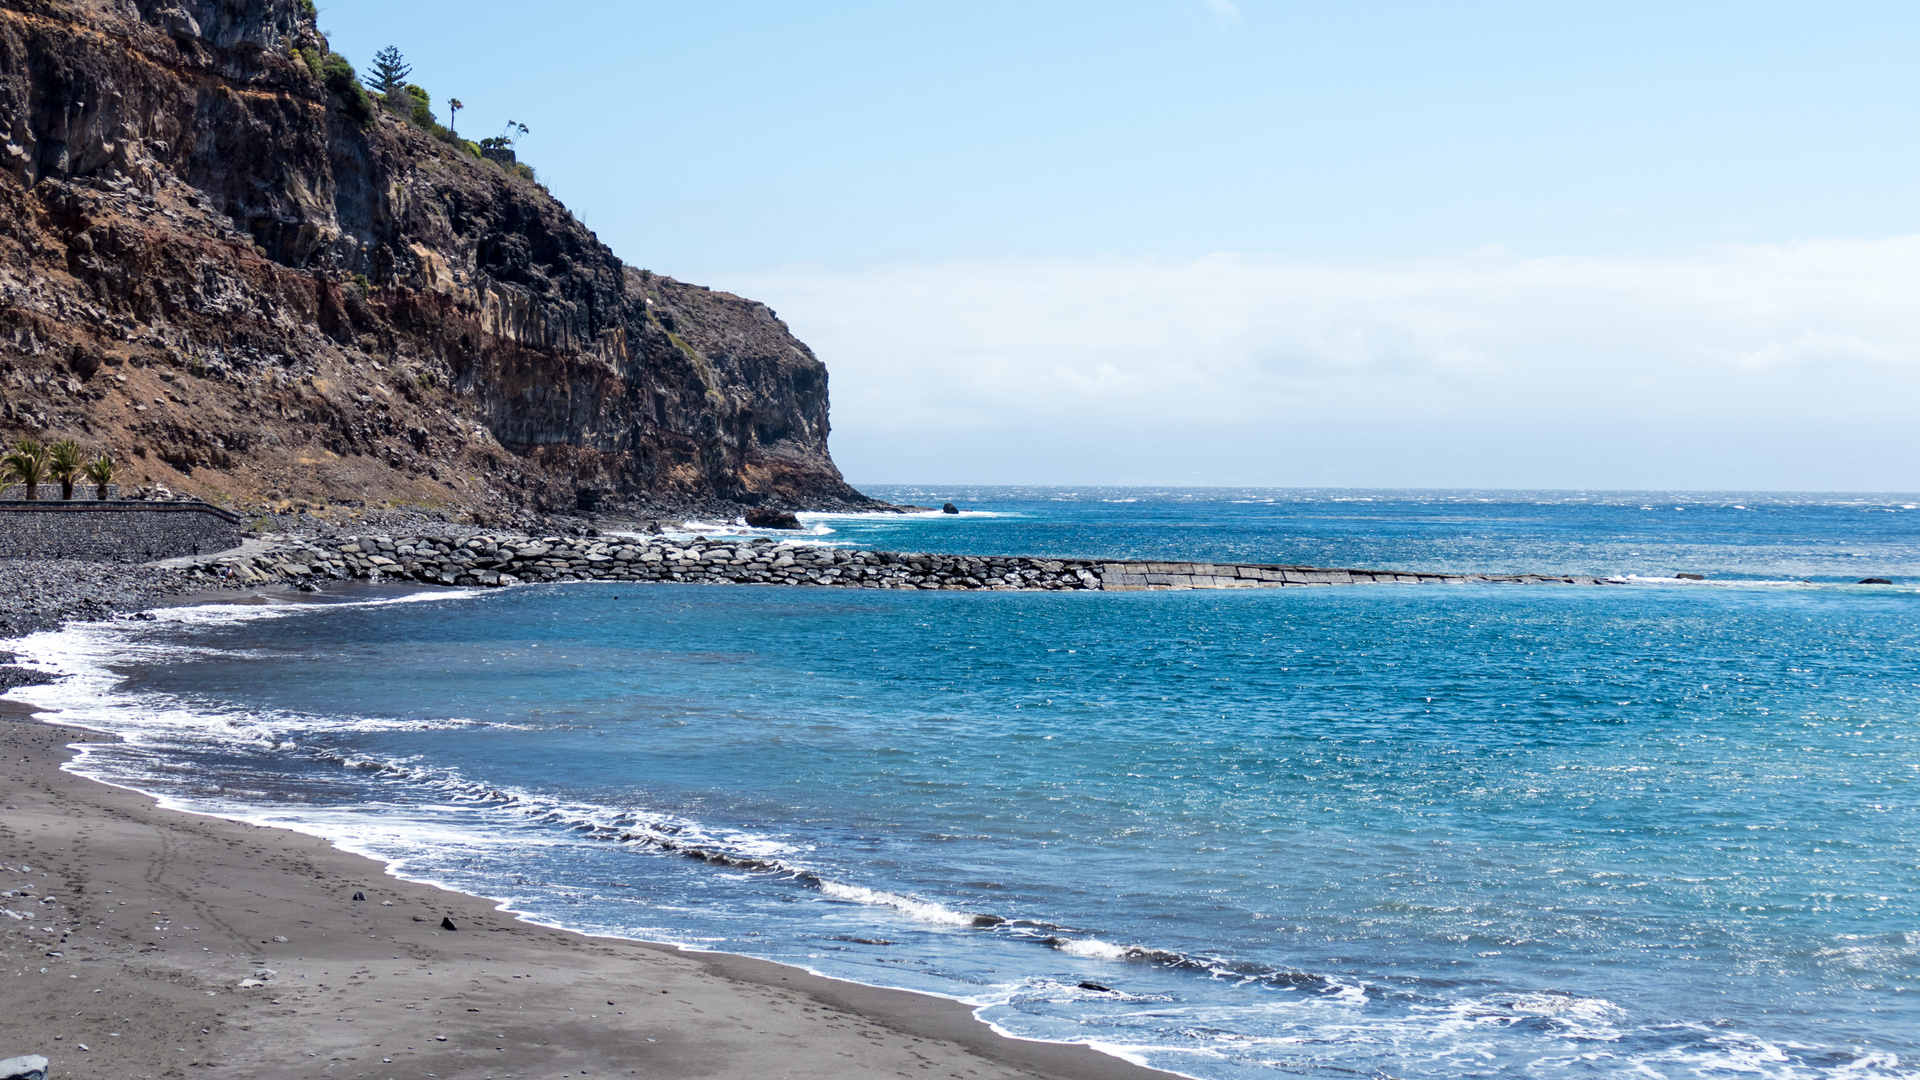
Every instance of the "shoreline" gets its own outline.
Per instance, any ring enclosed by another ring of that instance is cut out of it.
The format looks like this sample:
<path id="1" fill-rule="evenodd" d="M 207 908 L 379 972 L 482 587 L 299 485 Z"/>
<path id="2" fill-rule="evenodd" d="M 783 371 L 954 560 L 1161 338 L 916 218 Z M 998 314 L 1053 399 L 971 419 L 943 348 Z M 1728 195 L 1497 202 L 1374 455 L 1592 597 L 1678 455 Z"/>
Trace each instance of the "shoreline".
<path id="1" fill-rule="evenodd" d="M 899 1074 L 1135 1080 L 1176 1077 L 1083 1045 L 1033 1041 L 1004 1035 L 953 999 L 835 979 L 760 958 L 552 928 L 501 910 L 493 900 L 397 877 L 386 864 L 307 834 L 162 806 L 152 795 L 64 770 L 76 754 L 67 744 L 118 741 L 110 734 L 50 723 L 26 703 L 0 697 L 0 755 L 5 757 L 0 887 L 51 899 L 0 924 L 0 1003 L 10 1053 L 43 1053 L 61 1076 L 155 1076 L 197 1066 L 251 1076 L 653 1076 L 826 1077 Z M 12 913 L 28 905 L 24 894 L 0 901 Z"/>
<path id="2" fill-rule="evenodd" d="M 246 1076 L 655 1076 L 826 1077 L 920 1073 L 961 1077 L 1143 1078 L 1176 1076 L 1085 1045 L 1036 1041 L 1005 1034 L 955 999 L 837 979 L 756 957 L 569 930 L 509 911 L 490 898 L 399 876 L 388 861 L 344 850 L 317 836 L 163 804 L 157 796 L 62 768 L 78 755 L 66 745 L 118 741 L 108 731 L 50 723 L 29 704 L 4 696 L 46 670 L 11 665 L 0 649 L 0 891 L 18 888 L 13 868 L 30 856 L 36 875 L 53 870 L 61 921 L 0 917 L 0 1007 L 7 1009 L 3 1054 L 43 1053 L 61 1076 L 159 1077 L 218 1067 Z M 0 563 L 0 578 L 38 579 L 45 587 L 0 608 L 0 616 L 24 617 L 0 637 L 175 606 L 351 603 L 351 594 L 482 596 L 488 589 L 448 588 L 425 557 L 386 569 L 352 537 L 300 536 L 250 542 L 261 572 L 221 577 L 193 571 L 233 565 L 234 552 L 141 565 L 19 560 Z M 683 583 L 927 588 L 827 572 L 844 567 L 900 573 L 920 558 L 956 568 L 966 556 L 899 556 L 825 548 L 820 564 L 790 569 L 784 581 L 754 581 L 745 558 L 764 559 L 770 542 L 743 537 L 716 538 L 672 574 L 646 575 L 646 553 L 697 547 L 693 541 L 549 537 L 553 583 L 645 579 Z M 941 583 L 936 588 L 1104 591 L 1133 582 L 1085 581 L 1035 560 L 1039 580 Z M 277 573 L 285 541 L 337 558 L 301 560 L 301 574 Z M 150 922 L 116 918 L 121 896 L 138 896 Z M 1345 581 L 1238 584 L 1238 588 L 1364 583 Z M 175 925 L 202 935 L 176 949 Z M 1501 579 L 1434 577 L 1434 583 L 1496 582 Z M 1576 583 L 1531 574 L 1513 583 Z M 21 912 L 20 900 L 0 897 L 0 911 Z M 74 839 L 49 850 L 45 837 Z"/>

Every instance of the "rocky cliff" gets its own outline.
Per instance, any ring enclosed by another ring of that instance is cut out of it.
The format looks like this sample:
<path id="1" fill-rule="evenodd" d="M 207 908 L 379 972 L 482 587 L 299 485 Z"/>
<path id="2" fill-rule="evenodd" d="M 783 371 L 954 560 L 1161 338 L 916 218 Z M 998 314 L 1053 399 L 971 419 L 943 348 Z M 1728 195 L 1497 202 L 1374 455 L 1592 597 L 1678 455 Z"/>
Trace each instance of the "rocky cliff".
<path id="1" fill-rule="evenodd" d="M 828 456 L 827 370 L 765 305 L 628 267 L 537 183 L 379 106 L 333 71 L 308 0 L 0 0 L 0 437 L 71 438 L 115 453 L 128 486 L 147 481 L 251 506 L 297 500 L 446 507 L 484 518 L 528 507 L 543 510 L 873 506 L 844 481 Z"/>

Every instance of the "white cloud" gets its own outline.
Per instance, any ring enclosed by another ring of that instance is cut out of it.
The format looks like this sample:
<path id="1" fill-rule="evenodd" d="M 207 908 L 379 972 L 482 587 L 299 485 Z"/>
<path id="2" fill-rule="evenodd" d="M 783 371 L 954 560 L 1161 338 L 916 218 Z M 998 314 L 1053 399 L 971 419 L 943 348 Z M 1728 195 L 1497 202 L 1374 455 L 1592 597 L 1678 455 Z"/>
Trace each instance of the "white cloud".
<path id="1" fill-rule="evenodd" d="M 718 277 L 714 284 L 771 302 L 830 365 L 836 459 L 855 480 L 1308 483 L 1570 486 L 1920 488 L 1920 269 L 1920 236 L 1887 240 L 1727 246 L 1639 257 L 1521 257 L 1496 247 L 1447 258 L 1341 263 L 1221 254 L 1193 260 L 1055 259 L 906 263 L 846 270 L 799 267 Z"/>

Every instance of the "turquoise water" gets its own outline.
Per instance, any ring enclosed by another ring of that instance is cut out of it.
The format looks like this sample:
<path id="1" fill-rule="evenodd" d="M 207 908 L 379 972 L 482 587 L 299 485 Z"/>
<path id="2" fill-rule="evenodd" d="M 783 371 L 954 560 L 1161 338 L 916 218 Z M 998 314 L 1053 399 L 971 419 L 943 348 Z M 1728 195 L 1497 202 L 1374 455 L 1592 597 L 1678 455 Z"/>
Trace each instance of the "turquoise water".
<path id="1" fill-rule="evenodd" d="M 396 861 L 403 873 L 496 897 L 542 922 L 774 957 L 838 976 L 959 996 L 1014 1034 L 1086 1041 L 1192 1076 L 1907 1076 L 1920 1060 L 1920 743 L 1920 590 L 1920 540 L 1911 498 L 1659 497 L 1486 495 L 984 491 L 965 492 L 961 518 L 816 518 L 816 540 L 930 550 L 1142 554 L 1428 569 L 1713 575 L 1706 584 L 1653 580 L 1608 587 L 1405 586 L 1223 593 L 979 594 L 583 584 L 406 597 L 342 589 L 331 604 L 188 610 L 28 639 L 21 649 L 81 673 L 61 686 L 19 692 L 130 738 L 80 766 L 191 805 L 303 828 Z"/>

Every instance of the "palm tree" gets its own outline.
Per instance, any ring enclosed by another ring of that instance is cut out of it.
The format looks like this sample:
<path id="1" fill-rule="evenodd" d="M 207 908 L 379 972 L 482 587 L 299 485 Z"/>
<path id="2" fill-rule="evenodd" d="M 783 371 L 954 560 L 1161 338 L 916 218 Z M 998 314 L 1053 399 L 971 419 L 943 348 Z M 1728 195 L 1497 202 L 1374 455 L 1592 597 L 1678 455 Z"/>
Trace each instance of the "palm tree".
<path id="1" fill-rule="evenodd" d="M 53 443 L 47 449 L 48 474 L 51 478 L 61 484 L 62 500 L 71 500 L 76 480 L 84 465 L 85 459 L 79 444 L 69 439 Z"/>
<path id="2" fill-rule="evenodd" d="M 449 130 L 450 134 L 457 136 L 457 112 L 465 106 L 458 98 L 450 98 L 448 103 L 450 111 Z"/>
<path id="3" fill-rule="evenodd" d="M 4 476 L 10 481 L 17 478 L 25 487 L 25 499 L 38 500 L 37 488 L 46 478 L 48 463 L 46 449 L 36 441 L 29 438 L 16 441 L 12 450 L 0 458 L 0 469 L 4 469 Z"/>
<path id="4" fill-rule="evenodd" d="M 96 485 L 96 500 L 105 500 L 108 496 L 108 487 L 112 480 L 115 472 L 115 465 L 109 454 L 102 453 L 89 461 L 83 466 L 83 473 L 87 479 Z"/>

